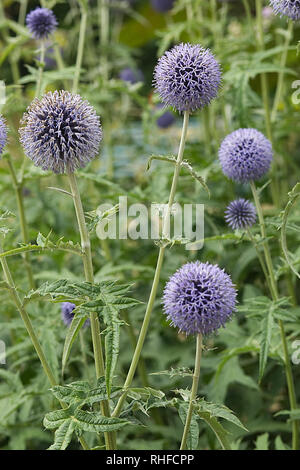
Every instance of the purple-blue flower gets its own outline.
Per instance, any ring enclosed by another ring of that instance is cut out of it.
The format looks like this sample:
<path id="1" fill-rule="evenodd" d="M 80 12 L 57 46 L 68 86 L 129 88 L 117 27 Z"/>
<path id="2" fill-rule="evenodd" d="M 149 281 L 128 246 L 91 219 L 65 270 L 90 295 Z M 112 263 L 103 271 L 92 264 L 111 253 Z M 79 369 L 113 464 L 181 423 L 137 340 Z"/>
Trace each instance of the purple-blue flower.
<path id="1" fill-rule="evenodd" d="M 68 302 L 63 302 L 61 305 L 61 316 L 64 323 L 68 328 L 71 324 L 74 317 L 74 313 L 73 312 L 76 307 L 76 305 L 72 303 Z M 85 327 L 89 326 L 90 322 L 88 318 L 83 325 Z"/>
<path id="2" fill-rule="evenodd" d="M 134 69 L 127 67 L 129 68 L 125 68 L 120 72 L 119 77 L 122 80 L 130 83 L 133 84 L 140 82 L 141 82 L 144 80 L 144 76 L 142 71 L 138 69 Z"/>
<path id="3" fill-rule="evenodd" d="M 293 20 L 300 20 L 300 0 L 270 0 L 270 3 L 275 13 L 281 16 L 286 16 Z"/>
<path id="4" fill-rule="evenodd" d="M 167 51 L 159 60 L 154 73 L 154 83 L 156 90 L 160 96 L 163 103 L 167 106 L 171 106 L 181 112 L 186 111 L 192 112 L 209 104 L 212 99 L 216 97 L 220 86 L 221 78 L 221 71 L 218 63 L 209 49 L 205 49 L 198 44 L 194 45 L 188 43 L 184 44 L 182 43 Z"/>
<path id="5" fill-rule="evenodd" d="M 0 155 L 1 157 L 2 153 L 7 141 L 7 127 L 5 123 L 4 119 L 2 115 L 0 115 Z"/>
<path id="6" fill-rule="evenodd" d="M 200 334 L 207 335 L 217 330 L 224 325 L 231 317 L 235 310 L 237 293 L 229 275 L 217 265 L 213 265 L 196 261 L 184 265 L 172 275 L 164 290 L 163 301 L 164 311 L 173 326 L 184 332 L 188 335 L 202 333 Z"/>
<path id="7" fill-rule="evenodd" d="M 55 30 L 58 24 L 55 16 L 53 12 L 46 8 L 42 8 L 38 7 L 33 10 L 27 15 L 26 19 L 26 23 L 28 28 L 32 35 L 35 39 L 40 40 L 47 39 Z"/>
<path id="8" fill-rule="evenodd" d="M 225 212 L 225 219 L 230 228 L 234 230 L 239 229 L 243 229 L 250 228 L 256 221 L 256 210 L 254 205 L 249 201 L 241 198 L 231 202 L 228 206 Z"/>
<path id="9" fill-rule="evenodd" d="M 162 13 L 166 12 L 172 9 L 174 4 L 175 0 L 151 0 L 151 4 L 154 10 L 155 10 Z"/>
<path id="10" fill-rule="evenodd" d="M 227 176 L 234 181 L 242 183 L 258 180 L 268 172 L 272 161 L 272 146 L 269 140 L 260 132 L 255 129 L 249 128 L 235 130 L 223 140 L 219 150 L 219 157 L 223 172 Z"/>
<path id="11" fill-rule="evenodd" d="M 175 122 L 175 118 L 174 114 L 170 111 L 167 110 L 157 118 L 156 123 L 159 128 L 165 129 L 171 126 Z M 159 109 L 163 108 L 163 105 L 161 104 L 156 107 Z"/>
<path id="12" fill-rule="evenodd" d="M 20 138 L 25 153 L 35 164 L 45 170 L 50 170 L 56 173 L 73 172 L 78 168 L 86 166 L 98 153 L 102 135 L 100 121 L 94 108 L 80 96 L 62 90 L 48 93 L 40 99 L 35 99 L 28 108 L 21 121 L 23 126 L 20 130 Z"/>

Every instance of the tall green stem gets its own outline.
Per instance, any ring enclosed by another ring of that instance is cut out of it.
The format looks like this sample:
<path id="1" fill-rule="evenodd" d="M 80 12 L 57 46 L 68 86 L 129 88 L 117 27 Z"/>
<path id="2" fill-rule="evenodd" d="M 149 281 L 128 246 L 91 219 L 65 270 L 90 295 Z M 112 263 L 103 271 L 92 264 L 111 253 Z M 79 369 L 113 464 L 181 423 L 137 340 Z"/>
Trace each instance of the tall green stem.
<path id="1" fill-rule="evenodd" d="M 75 175 L 74 173 L 69 173 L 68 176 L 76 214 L 80 234 L 85 276 L 86 281 L 92 283 L 94 282 L 94 278 L 90 239 L 86 225 L 84 213 L 78 186 Z M 91 311 L 90 317 L 95 365 L 97 379 L 105 375 L 105 368 L 101 340 L 101 334 L 99 320 L 97 314 Z M 100 404 L 102 414 L 108 418 L 110 415 L 109 404 L 107 400 L 103 400 Z M 106 445 L 108 450 L 113 450 L 114 446 L 113 437 L 110 433 L 105 433 L 105 437 Z"/>
<path id="2" fill-rule="evenodd" d="M 83 262 L 86 282 L 94 283 L 94 277 L 90 239 L 86 225 L 84 213 L 77 181 L 74 173 L 69 173 L 68 177 L 73 199 L 80 235 L 83 254 Z M 96 312 L 90 312 L 90 317 L 95 366 L 97 379 L 105 375 L 105 367 L 102 349 L 100 324 Z M 72 92 L 76 93 L 78 89 L 84 46 L 87 22 L 87 11 L 83 6 L 81 9 L 81 18 L 79 39 L 74 79 L 73 83 Z M 113 450 L 116 446 L 114 433 L 104 433 L 106 448 L 108 450 Z M 102 415 L 110 418 L 110 409 L 108 400 L 100 401 L 100 407 Z"/>
<path id="3" fill-rule="evenodd" d="M 275 122 L 277 114 L 279 104 L 282 96 L 284 81 L 284 74 L 285 76 L 284 70 L 281 70 L 278 75 L 277 86 L 271 114 L 271 122 Z M 284 48 L 282 54 L 280 64 L 281 69 L 284 69 L 286 65 L 289 46 L 292 37 L 293 31 L 293 21 L 289 20 L 288 30 L 287 30 L 284 44 Z"/>
<path id="4" fill-rule="evenodd" d="M 252 21 L 251 10 L 249 5 L 249 1 L 247 0 L 243 0 L 243 4 L 247 18 L 247 19 L 250 29 L 252 29 Z"/>
<path id="5" fill-rule="evenodd" d="M 80 29 L 78 46 L 75 70 L 72 92 L 72 93 L 76 93 L 78 89 L 79 82 L 82 63 L 84 47 L 85 38 L 87 22 L 87 12 L 82 6 L 81 11 L 81 16 Z"/>
<path id="6" fill-rule="evenodd" d="M 39 358 L 45 373 L 49 380 L 52 387 L 58 384 L 53 373 L 48 363 L 38 339 L 36 335 L 33 327 L 29 317 L 22 303 L 15 286 L 13 280 L 12 276 L 10 271 L 5 257 L 0 258 L 5 280 L 10 288 L 10 295 L 18 310 L 20 314 L 29 335 L 31 339 L 33 345 Z M 0 252 L 3 253 L 2 246 Z"/>
<path id="7" fill-rule="evenodd" d="M 108 78 L 108 68 L 107 53 L 109 41 L 109 7 L 108 0 L 98 0 L 98 6 L 99 26 L 99 30 L 101 46 L 102 75 L 105 80 L 109 79 Z"/>
<path id="8" fill-rule="evenodd" d="M 40 63 L 38 71 L 38 75 L 36 91 L 35 97 L 38 98 L 39 98 L 41 94 L 42 82 L 43 72 L 44 68 L 45 54 L 45 42 L 42 40 L 40 44 L 40 60 L 39 58 Z"/>
<path id="9" fill-rule="evenodd" d="M 45 373 L 52 387 L 58 385 L 57 381 L 49 364 L 34 330 L 34 329 L 28 314 L 22 303 L 17 291 L 9 268 L 5 257 L 0 257 L 0 260 L 4 275 L 5 280 L 9 287 L 10 295 L 19 312 L 37 354 L 42 366 Z M 79 440 L 84 450 L 88 450 L 89 448 L 83 437 L 80 437 Z M 66 404 L 60 401 L 61 408 L 65 408 L 68 406 Z M 3 252 L 1 244 L 0 246 L 0 253 Z"/>
<path id="10" fill-rule="evenodd" d="M 268 271 L 272 297 L 275 302 L 279 299 L 272 260 L 268 243 L 266 236 L 266 229 L 262 209 L 260 202 L 258 193 L 254 182 L 251 182 L 251 188 L 257 210 L 262 237 L 264 240 L 263 244 L 266 263 Z M 291 363 L 288 348 L 287 340 L 284 327 L 282 320 L 278 320 L 283 348 L 285 369 L 288 389 L 290 405 L 291 410 L 297 409 L 297 404 L 296 395 Z M 293 450 L 299 450 L 299 425 L 298 421 L 292 421 L 292 444 Z"/>
<path id="11" fill-rule="evenodd" d="M 269 92 L 267 76 L 264 72 L 260 76 L 261 84 L 261 88 L 264 111 L 265 122 L 266 134 L 271 143 L 273 144 L 273 139 L 271 121 L 271 116 L 269 102 Z M 256 6 L 257 42 L 257 47 L 258 51 L 264 51 L 264 32 L 263 28 L 262 5 L 262 0 L 256 0 Z M 272 198 L 276 206 L 279 206 L 279 198 L 278 179 L 276 173 L 276 161 L 274 158 L 273 167 L 273 177 L 271 182 L 271 186 Z"/>
<path id="12" fill-rule="evenodd" d="M 251 231 L 248 227 L 247 231 L 249 238 L 253 244 L 255 248 L 259 262 L 260 262 L 262 270 L 266 279 L 269 290 L 272 291 L 271 286 L 269 278 L 268 272 L 264 259 L 259 250 L 258 244 L 257 243 L 251 232 Z"/>
<path id="13" fill-rule="evenodd" d="M 12 160 L 9 154 L 7 157 L 8 166 L 11 174 L 13 185 L 15 191 L 18 209 L 20 224 L 22 239 L 23 243 L 26 244 L 29 242 L 28 233 L 27 223 L 25 213 L 23 199 L 23 186 L 18 180 Z M 29 254 L 28 253 L 24 253 L 25 266 L 26 268 L 29 284 L 31 289 L 35 289 L 35 284 L 32 271 Z"/>
<path id="14" fill-rule="evenodd" d="M 119 415 L 121 411 L 127 395 L 128 389 L 130 387 L 135 374 L 148 329 L 153 308 L 156 297 L 165 251 L 165 246 L 162 246 L 159 251 L 153 282 L 143 322 L 132 361 L 123 388 L 123 392 L 112 414 L 114 417 Z M 167 208 L 164 218 L 162 233 L 163 237 L 168 236 L 167 232 L 168 222 L 175 196 L 180 170 L 183 158 L 187 133 L 189 118 L 189 114 L 187 110 L 184 114 L 183 125 L 180 144 L 177 158 Z"/>
<path id="15" fill-rule="evenodd" d="M 189 406 L 187 414 L 186 419 L 180 450 L 185 450 L 186 448 L 187 440 L 190 428 L 192 417 L 194 404 L 194 400 L 196 399 L 199 381 L 202 352 L 202 335 L 199 333 L 197 336 L 196 354 L 195 359 L 195 366 L 194 370 L 192 387 L 190 397 Z"/>
<path id="16" fill-rule="evenodd" d="M 24 25 L 25 23 L 26 14 L 28 2 L 28 0 L 21 0 L 20 5 L 19 13 L 18 18 L 18 22 L 19 24 Z"/>
<path id="17" fill-rule="evenodd" d="M 270 115 L 269 100 L 269 94 L 267 77 L 265 73 L 262 73 L 260 77 L 261 77 L 261 85 L 263 102 L 265 114 L 265 119 L 266 131 L 268 139 L 272 142 L 272 132 Z M 256 0 L 256 5 L 257 39 L 257 47 L 259 51 L 264 51 L 264 32 L 263 28 L 262 5 L 262 0 Z"/>

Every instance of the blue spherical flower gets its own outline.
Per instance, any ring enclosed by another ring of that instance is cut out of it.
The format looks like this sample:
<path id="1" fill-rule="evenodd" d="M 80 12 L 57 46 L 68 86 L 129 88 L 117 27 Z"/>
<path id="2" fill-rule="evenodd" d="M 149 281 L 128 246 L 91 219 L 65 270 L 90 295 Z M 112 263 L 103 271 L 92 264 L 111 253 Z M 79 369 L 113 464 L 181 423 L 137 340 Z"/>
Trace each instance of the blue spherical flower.
<path id="1" fill-rule="evenodd" d="M 46 8 L 42 8 L 38 7 L 33 10 L 27 15 L 26 19 L 26 23 L 28 28 L 32 35 L 35 39 L 40 40 L 47 39 L 55 30 L 58 24 L 55 16 L 53 12 Z"/>
<path id="2" fill-rule="evenodd" d="M 121 80 L 128 82 L 132 84 L 139 83 L 137 82 L 141 82 L 144 80 L 144 76 L 142 71 L 138 69 L 136 70 L 133 69 L 128 67 L 128 68 L 123 69 L 120 73 L 119 76 Z"/>
<path id="3" fill-rule="evenodd" d="M 227 176 L 233 180 L 239 182 L 248 182 L 258 180 L 267 173 L 270 167 L 272 159 L 272 146 L 269 140 L 260 132 L 255 129 L 249 128 L 237 130 L 228 135 L 223 141 L 219 150 L 219 157 L 223 172 Z"/>
<path id="4" fill-rule="evenodd" d="M 177 327 L 188 335 L 202 333 L 200 334 L 207 335 L 217 330 L 224 325 L 231 317 L 235 310 L 236 302 L 236 291 L 229 275 L 224 272 L 219 266 L 206 263 L 201 263 L 198 261 L 185 264 L 172 276 L 166 285 L 163 297 L 164 312 L 167 316 L 173 326 Z"/>
<path id="5" fill-rule="evenodd" d="M 233 230 L 240 229 L 250 228 L 256 221 L 256 210 L 254 205 L 249 201 L 241 198 L 231 202 L 228 206 L 225 212 L 225 219 L 228 224 Z"/>
<path id="6" fill-rule="evenodd" d="M 73 312 L 76 307 L 76 305 L 72 303 L 68 302 L 63 302 L 61 305 L 61 316 L 63 321 L 65 325 L 69 327 L 71 325 L 74 315 L 74 313 Z M 83 326 L 85 327 L 89 326 L 90 322 L 89 320 L 90 319 L 86 320 Z"/>
<path id="7" fill-rule="evenodd" d="M 300 0 L 270 0 L 270 3 L 275 13 L 280 15 L 281 16 L 286 16 L 293 20 L 300 20 Z"/>
<path id="8" fill-rule="evenodd" d="M 164 104 L 168 106 L 171 106 L 181 112 L 186 111 L 192 112 L 209 104 L 217 95 L 221 80 L 221 75 L 220 66 L 209 49 L 205 49 L 199 45 L 185 44 L 182 43 L 167 51 L 159 60 L 154 73 L 154 85 Z"/>
<path id="9" fill-rule="evenodd" d="M 1 157 L 2 153 L 7 141 L 7 127 L 5 123 L 4 119 L 1 114 L 0 117 L 0 155 Z"/>
<path id="10" fill-rule="evenodd" d="M 29 107 L 22 120 L 23 126 L 20 130 L 21 141 L 25 153 L 35 164 L 45 170 L 50 170 L 56 173 L 62 173 L 66 172 L 73 173 L 77 168 L 86 166 L 98 153 L 102 135 L 100 121 L 93 107 L 79 96 L 62 90 L 48 93 L 40 99 L 35 99 Z"/>
<path id="11" fill-rule="evenodd" d="M 152 8 L 158 12 L 164 13 L 172 9 L 174 5 L 175 0 L 151 0 Z"/>

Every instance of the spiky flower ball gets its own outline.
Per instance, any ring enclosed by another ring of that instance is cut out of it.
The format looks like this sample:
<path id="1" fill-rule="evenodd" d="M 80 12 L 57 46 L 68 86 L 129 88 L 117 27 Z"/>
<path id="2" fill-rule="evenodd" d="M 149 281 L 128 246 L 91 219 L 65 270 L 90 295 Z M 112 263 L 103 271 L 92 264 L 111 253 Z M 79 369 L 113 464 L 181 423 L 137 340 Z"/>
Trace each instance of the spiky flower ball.
<path id="1" fill-rule="evenodd" d="M 26 23 L 29 30 L 34 38 L 38 40 L 43 40 L 48 38 L 55 30 L 58 24 L 55 16 L 53 12 L 46 8 L 42 8 L 38 7 L 33 10 L 27 15 L 26 19 Z"/>
<path id="2" fill-rule="evenodd" d="M 237 129 L 227 136 L 223 141 L 219 150 L 219 157 L 223 172 L 227 176 L 234 181 L 242 183 L 258 180 L 267 173 L 270 167 L 272 159 L 272 146 L 269 140 L 260 132 L 253 128 Z"/>
<path id="3" fill-rule="evenodd" d="M 270 3 L 275 13 L 281 16 L 286 16 L 295 21 L 300 20 L 300 0 L 270 0 Z"/>
<path id="4" fill-rule="evenodd" d="M 4 119 L 2 115 L 0 115 L 0 155 L 1 157 L 2 153 L 7 141 L 7 127 L 5 123 Z"/>
<path id="5" fill-rule="evenodd" d="M 175 0 L 151 0 L 151 4 L 154 10 L 155 10 L 162 13 L 166 12 L 172 9 L 174 4 Z"/>
<path id="6" fill-rule="evenodd" d="M 183 43 L 167 51 L 159 60 L 154 73 L 154 83 L 156 90 L 160 96 L 163 103 L 176 109 L 180 112 L 187 111 L 191 112 L 201 108 L 209 104 L 212 99 L 216 97 L 220 86 L 221 78 L 221 72 L 220 67 L 214 56 L 209 49 L 205 49 L 198 44 L 194 45 L 188 43 L 184 44 Z"/>
<path id="7" fill-rule="evenodd" d="M 74 310 L 76 307 L 76 305 L 72 303 L 68 302 L 63 302 L 61 305 L 61 316 L 64 323 L 68 328 L 71 324 L 74 317 Z M 90 322 L 89 320 L 90 319 L 86 320 L 83 326 L 85 327 L 89 326 Z"/>
<path id="8" fill-rule="evenodd" d="M 230 228 L 234 229 L 232 230 L 250 228 L 256 221 L 256 210 L 254 205 L 249 201 L 241 198 L 231 202 L 228 206 L 225 212 L 225 219 Z"/>
<path id="9" fill-rule="evenodd" d="M 202 333 L 200 334 L 207 335 L 217 330 L 224 325 L 231 317 L 235 310 L 236 302 L 236 291 L 229 275 L 216 265 L 196 261 L 183 265 L 170 279 L 166 285 L 163 297 L 164 312 L 167 316 L 173 326 L 177 327 L 188 335 Z"/>
<path id="10" fill-rule="evenodd" d="M 128 67 L 121 70 L 120 75 L 119 74 L 120 79 L 129 83 L 134 84 L 140 82 L 141 82 L 144 80 L 144 76 L 142 71 L 138 69 L 136 70 Z"/>
<path id="11" fill-rule="evenodd" d="M 45 170 L 49 170 L 59 174 L 66 172 L 72 173 L 78 168 L 84 167 L 97 155 L 102 137 L 102 132 L 99 118 L 94 108 L 80 96 L 62 90 L 48 93 L 40 99 L 35 99 L 24 114 L 20 131 L 21 141 L 26 155 L 38 166 Z"/>

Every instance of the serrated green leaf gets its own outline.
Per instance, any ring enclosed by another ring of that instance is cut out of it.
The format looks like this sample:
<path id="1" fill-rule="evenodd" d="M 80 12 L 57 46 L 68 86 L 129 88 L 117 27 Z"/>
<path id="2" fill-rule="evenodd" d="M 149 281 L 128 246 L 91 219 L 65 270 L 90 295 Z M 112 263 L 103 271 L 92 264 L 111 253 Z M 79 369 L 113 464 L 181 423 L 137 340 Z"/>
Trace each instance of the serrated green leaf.
<path id="1" fill-rule="evenodd" d="M 76 425 L 76 423 L 70 418 L 64 421 L 55 432 L 54 442 L 49 448 L 49 450 L 65 450 L 68 446 L 71 441 Z"/>
<path id="2" fill-rule="evenodd" d="M 55 429 L 59 427 L 64 421 L 69 419 L 71 414 L 70 409 L 59 409 L 61 410 L 56 410 L 48 413 L 45 415 L 43 423 L 46 429 Z"/>
<path id="3" fill-rule="evenodd" d="M 75 420 L 77 428 L 84 431 L 95 432 L 109 432 L 118 430 L 130 423 L 128 420 L 120 418 L 106 417 L 101 416 L 98 412 L 90 412 L 77 409 L 72 417 Z"/>
<path id="4" fill-rule="evenodd" d="M 200 419 L 204 420 L 212 430 L 216 436 L 223 450 L 231 450 L 230 441 L 229 443 L 228 437 L 228 433 L 218 421 L 216 418 L 211 416 L 208 412 L 198 411 L 198 416 L 199 414 Z"/>
<path id="5" fill-rule="evenodd" d="M 190 450 L 196 450 L 198 445 L 199 437 L 199 426 L 195 415 L 193 412 L 192 416 L 189 431 L 187 438 L 187 448 Z M 179 406 L 179 410 L 178 410 L 180 418 L 183 424 L 184 425 L 185 425 L 187 414 L 188 409 L 188 405 L 187 403 L 183 403 Z"/>
<path id="6" fill-rule="evenodd" d="M 271 340 L 274 323 L 274 317 L 273 319 L 274 311 L 274 305 L 271 303 L 267 313 L 262 320 L 261 325 L 260 347 L 259 370 L 259 382 L 262 380 L 267 362 L 269 353 L 269 349 Z"/>
<path id="7" fill-rule="evenodd" d="M 68 328 L 66 337 L 63 350 L 62 361 L 62 374 L 63 376 L 64 372 L 71 350 L 73 344 L 80 331 L 84 324 L 87 318 L 78 316 L 75 311 L 70 327 Z"/>

